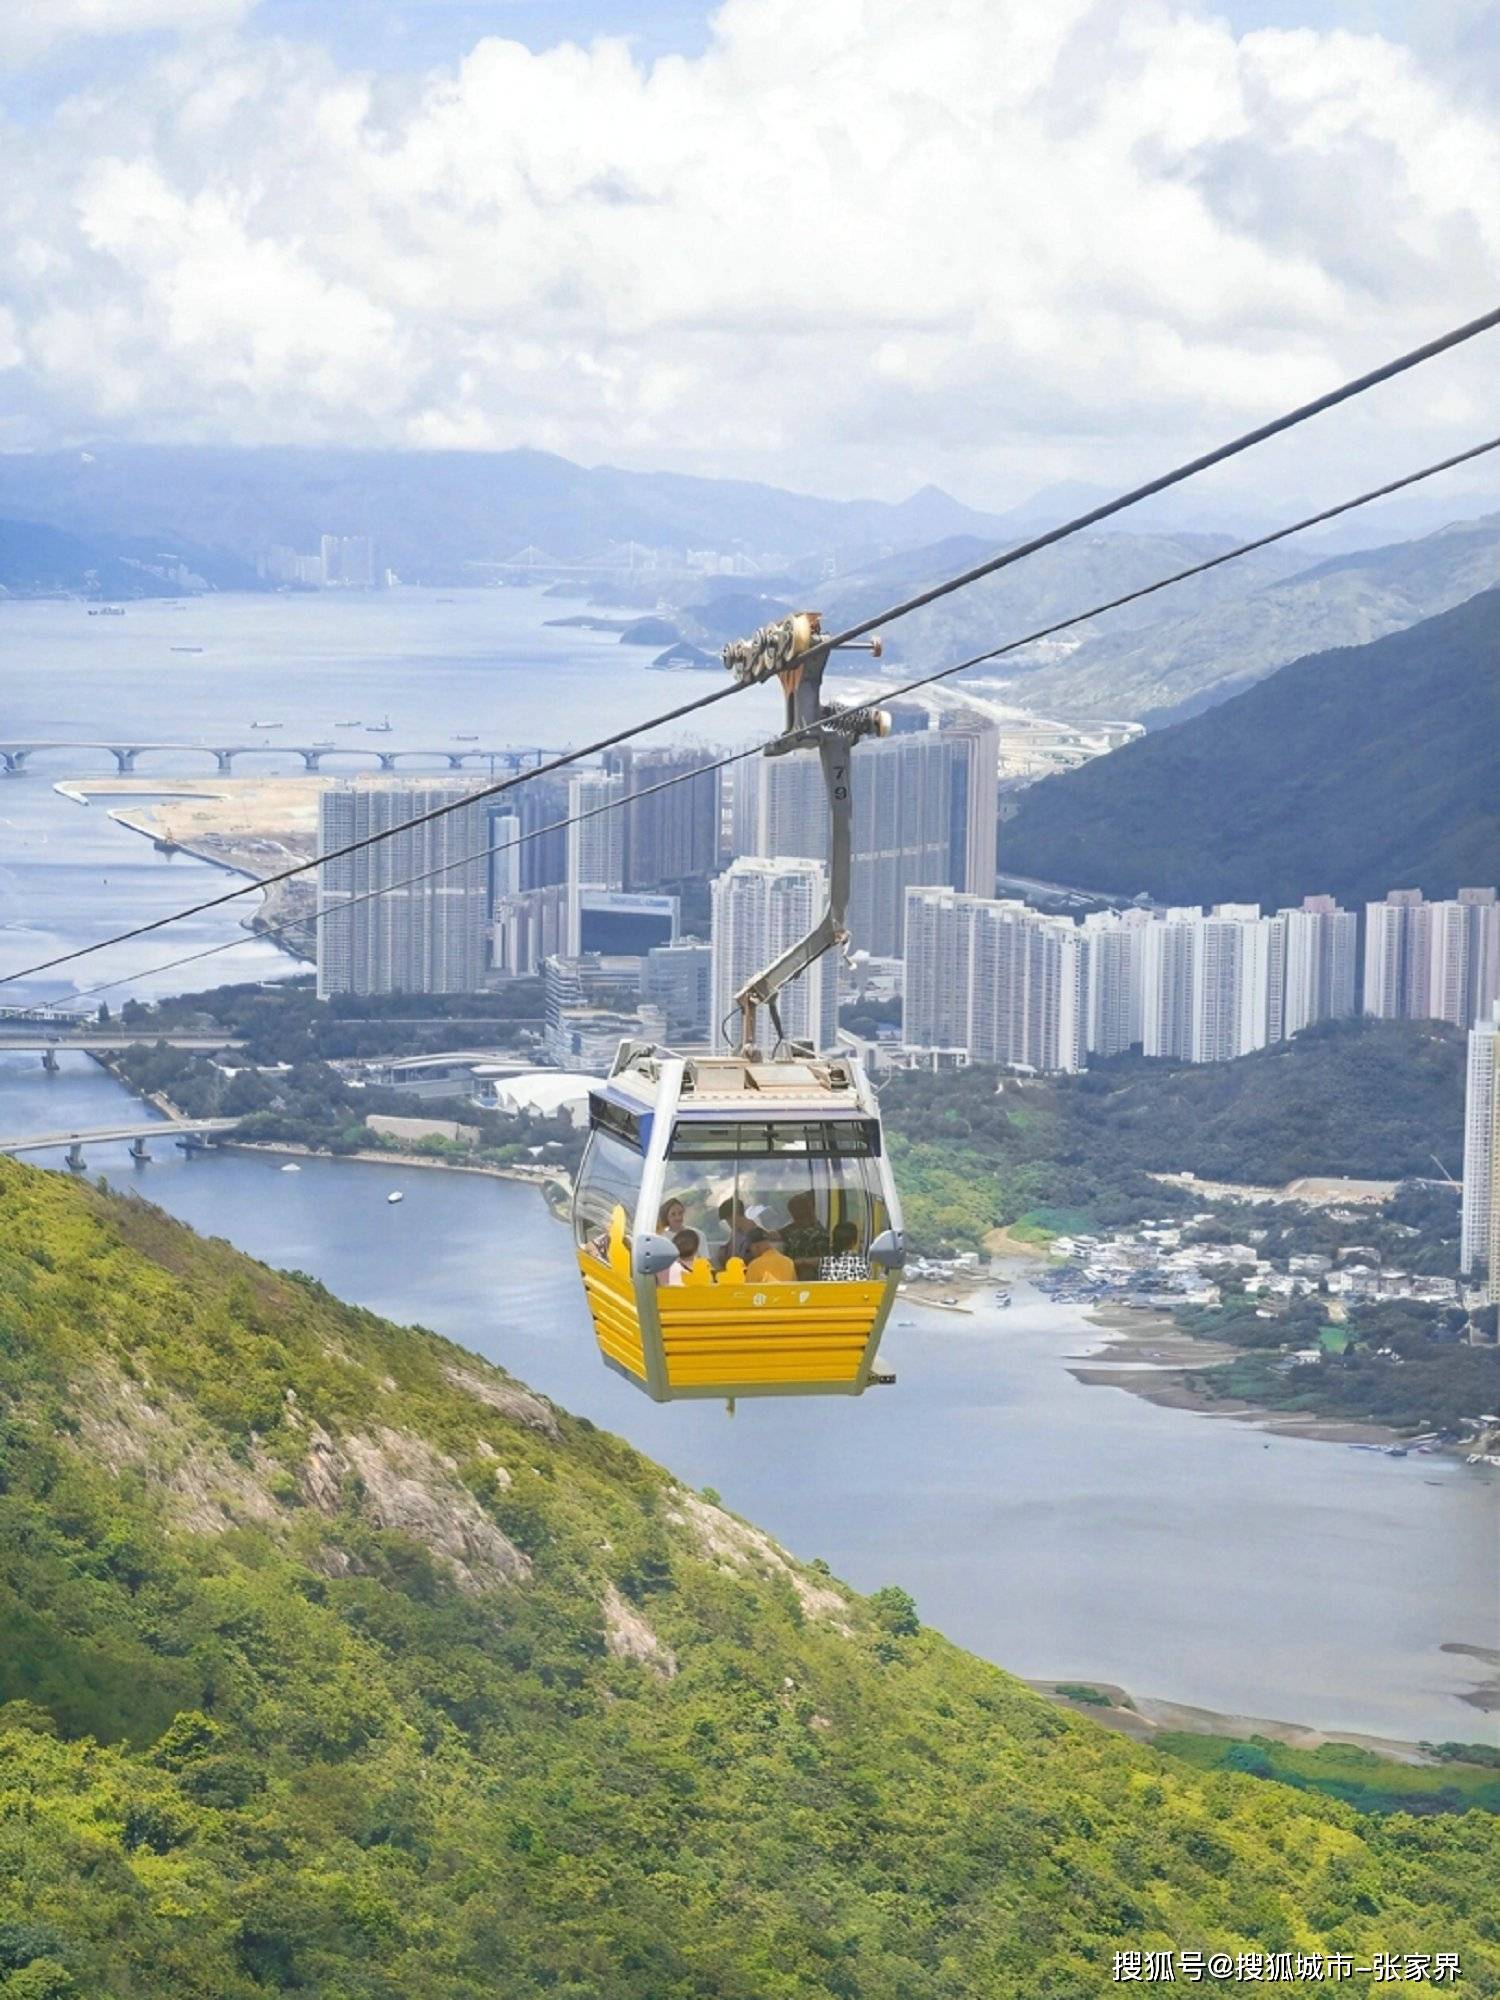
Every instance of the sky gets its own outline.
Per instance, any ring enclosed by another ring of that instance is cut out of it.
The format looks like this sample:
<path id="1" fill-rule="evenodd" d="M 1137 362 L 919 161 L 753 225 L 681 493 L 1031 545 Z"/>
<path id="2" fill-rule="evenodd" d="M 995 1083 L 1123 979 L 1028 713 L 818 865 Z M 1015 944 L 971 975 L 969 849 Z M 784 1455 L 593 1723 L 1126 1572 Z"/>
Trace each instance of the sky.
<path id="1" fill-rule="evenodd" d="M 1004 507 L 1057 484 L 1115 485 L 1234 433 L 1500 301 L 1500 0 L 1308 0 L 746 0 L 483 0 L 53 0 L 0 13 L 0 450 L 46 450 L 93 439 L 546 449 L 577 459 L 899 498 L 931 481 L 980 506 Z M 1500 430 L 1500 333 L 1220 477 L 1220 498 L 1326 500 Z M 1455 501 L 1496 487 L 1472 475 L 1452 482 Z"/>

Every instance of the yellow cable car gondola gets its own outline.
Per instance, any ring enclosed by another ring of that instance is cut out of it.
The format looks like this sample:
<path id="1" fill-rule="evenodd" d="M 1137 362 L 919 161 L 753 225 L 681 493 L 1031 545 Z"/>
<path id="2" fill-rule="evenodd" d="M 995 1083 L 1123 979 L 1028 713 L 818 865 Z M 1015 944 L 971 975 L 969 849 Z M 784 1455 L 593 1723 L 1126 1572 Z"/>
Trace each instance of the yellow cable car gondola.
<path id="1" fill-rule="evenodd" d="M 875 1371 L 878 1344 L 905 1263 L 900 1208 L 884 1150 L 876 1097 L 856 1060 L 784 1041 L 777 1006 L 779 990 L 831 947 L 845 947 L 850 867 L 850 751 L 860 736 L 887 733 L 890 720 L 878 710 L 826 707 L 820 689 L 827 654 L 816 615 L 804 612 L 725 649 L 726 664 L 745 682 L 779 677 L 787 702 L 787 732 L 766 755 L 812 743 L 819 751 L 830 807 L 829 906 L 819 924 L 738 992 L 739 1048 L 735 1054 L 690 1057 L 627 1041 L 605 1086 L 590 1097 L 590 1133 L 574 1197 L 574 1243 L 602 1358 L 654 1399 L 860 1393 L 871 1383 L 892 1379 Z M 769 1057 L 756 1048 L 756 1021 L 763 1006 L 777 1034 Z"/>

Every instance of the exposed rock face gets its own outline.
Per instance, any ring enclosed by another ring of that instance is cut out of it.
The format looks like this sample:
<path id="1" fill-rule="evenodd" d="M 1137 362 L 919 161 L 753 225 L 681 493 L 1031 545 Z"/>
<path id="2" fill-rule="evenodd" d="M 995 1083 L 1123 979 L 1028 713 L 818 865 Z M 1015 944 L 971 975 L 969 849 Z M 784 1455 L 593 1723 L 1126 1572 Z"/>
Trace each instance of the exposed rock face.
<path id="1" fill-rule="evenodd" d="M 501 1414 L 558 1441 L 562 1435 L 556 1417 L 547 1403 L 531 1392 L 498 1376 L 489 1378 L 457 1366 L 448 1366 L 444 1372 L 450 1382 Z"/>
<path id="2" fill-rule="evenodd" d="M 462 1589 L 472 1593 L 529 1579 L 531 1560 L 499 1530 L 457 1478 L 454 1464 L 412 1434 L 383 1428 L 373 1436 L 348 1436 L 337 1444 L 321 1428 L 314 1435 L 299 1477 L 307 1499 L 324 1513 L 333 1514 L 341 1504 L 348 1474 L 359 1478 L 362 1509 L 378 1526 L 408 1535 L 442 1560 Z"/>
<path id="3" fill-rule="evenodd" d="M 847 1632 L 848 1601 L 835 1587 L 815 1581 L 792 1562 L 767 1534 L 738 1520 L 724 1510 L 683 1488 L 676 1496 L 676 1510 L 668 1513 L 668 1518 L 688 1528 L 702 1551 L 728 1568 L 753 1569 L 764 1575 L 782 1575 L 790 1581 L 806 1615 Z"/>
<path id="4" fill-rule="evenodd" d="M 640 1612 L 625 1599 L 612 1584 L 607 1587 L 601 1606 L 605 1622 L 606 1646 L 611 1655 L 618 1659 L 634 1660 L 668 1680 L 676 1675 L 678 1666 L 675 1654 L 658 1636 Z"/>
<path id="5" fill-rule="evenodd" d="M 113 1369 L 101 1367 L 77 1386 L 80 1440 L 114 1471 L 135 1470 L 164 1495 L 175 1525 L 192 1533 L 219 1534 L 244 1523 L 277 1521 L 281 1514 L 267 1487 L 275 1466 L 264 1451 L 255 1447 L 244 1464 L 231 1457 L 220 1442 L 171 1397 L 145 1388 Z"/>

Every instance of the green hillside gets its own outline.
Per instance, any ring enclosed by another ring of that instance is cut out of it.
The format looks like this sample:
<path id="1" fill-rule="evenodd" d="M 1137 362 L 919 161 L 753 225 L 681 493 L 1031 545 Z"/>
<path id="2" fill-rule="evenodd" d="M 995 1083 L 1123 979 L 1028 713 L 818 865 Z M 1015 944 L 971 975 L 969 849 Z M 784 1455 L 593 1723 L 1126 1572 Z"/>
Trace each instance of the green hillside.
<path id="1" fill-rule="evenodd" d="M 626 1448 L 439 1338 L 342 1305 L 308 1279 L 273 1272 L 137 1204 L 0 1160 L 0 1993 L 8 2000 L 251 2000 L 294 1991 L 336 2000 L 798 2000 L 1081 1999 L 1109 1991 L 1118 1947 L 1248 1950 L 1461 1951 L 1467 1993 L 1500 1992 L 1500 1856 L 1490 1815 L 1362 1819 L 1346 1806 L 1231 1773 L 1197 1774 L 1063 1713 L 920 1627 L 900 1590 L 861 1599 Z"/>
<path id="2" fill-rule="evenodd" d="M 1327 1024 L 1227 1064 L 1188 1064 L 1126 1056 L 1099 1063 L 1086 1073 L 1019 1083 L 988 1066 L 892 1076 L 882 1092 L 882 1110 L 902 1181 L 907 1227 L 920 1248 L 976 1247 L 993 1226 L 1029 1222 L 1056 1229 L 1120 1226 L 1202 1197 L 1165 1188 L 1148 1174 L 1190 1172 L 1202 1179 L 1276 1187 L 1305 1175 L 1401 1180 L 1433 1174 L 1433 1156 L 1452 1162 L 1461 1158 L 1465 1047 L 1463 1032 L 1446 1024 L 1354 1020 Z"/>
<path id="3" fill-rule="evenodd" d="M 1493 884 L 1500 872 L 1500 793 L 1496 787 L 1494 746 L 1500 742 L 1500 591 L 1486 591 L 1455 609 L 1370 644 L 1302 658 L 1220 706 L 1022 793 L 1016 816 L 1001 828 L 1001 862 L 1005 871 L 1179 904 L 1245 899 L 1276 907 L 1317 891 L 1360 902 L 1401 886 L 1447 896 L 1460 886 Z"/>

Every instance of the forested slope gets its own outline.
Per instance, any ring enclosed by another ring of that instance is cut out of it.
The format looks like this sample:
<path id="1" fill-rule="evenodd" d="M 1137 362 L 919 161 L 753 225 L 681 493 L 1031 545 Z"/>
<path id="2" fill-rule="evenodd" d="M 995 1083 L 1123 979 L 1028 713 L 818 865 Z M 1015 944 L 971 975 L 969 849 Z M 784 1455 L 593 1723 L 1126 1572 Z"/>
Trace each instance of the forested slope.
<path id="1" fill-rule="evenodd" d="M 1119 1226 L 1191 1198 L 1165 1189 L 1147 1175 L 1188 1171 L 1202 1178 L 1275 1187 L 1301 1176 L 1335 1175 L 1397 1180 L 1435 1175 L 1434 1155 L 1451 1164 L 1461 1159 L 1465 1047 L 1463 1032 L 1444 1024 L 1353 1020 L 1320 1025 L 1291 1040 L 1224 1064 L 1193 1064 L 1125 1057 L 1099 1063 L 1085 1074 L 1019 1083 L 984 1065 L 949 1072 L 897 1074 L 883 1088 L 882 1109 L 902 1180 L 908 1228 L 921 1247 L 973 1246 L 995 1225 L 1027 1220 L 1053 1228 Z"/>
<path id="2" fill-rule="evenodd" d="M 1461 1950 L 1468 1993 L 1500 1991 L 1500 1872 L 1491 1817 L 1374 1821 L 1249 1778 L 1190 1773 L 1055 1709 L 918 1626 L 899 1591 L 863 1601 L 612 1439 L 430 1334 L 392 1326 L 193 1234 L 146 1206 L 0 1160 L 0 1994 L 109 2000 L 257 2000 L 271 1992 L 377 2000 L 633 2000 L 973 2000 L 1076 2000 L 1108 1991 L 1121 1945 L 1223 1949 Z"/>
<path id="3" fill-rule="evenodd" d="M 1496 744 L 1500 742 L 1500 591 L 1490 590 L 1439 616 L 1366 645 L 1300 658 L 1219 707 L 1026 790 L 1000 837 L 1001 862 L 1006 871 L 1131 895 L 1144 890 L 1168 904 L 1252 900 L 1274 908 L 1323 891 L 1353 902 L 1379 897 L 1390 887 L 1420 887 L 1431 895 L 1450 895 L 1459 886 L 1493 884 L 1500 870 L 1500 791 L 1495 784 Z"/>

